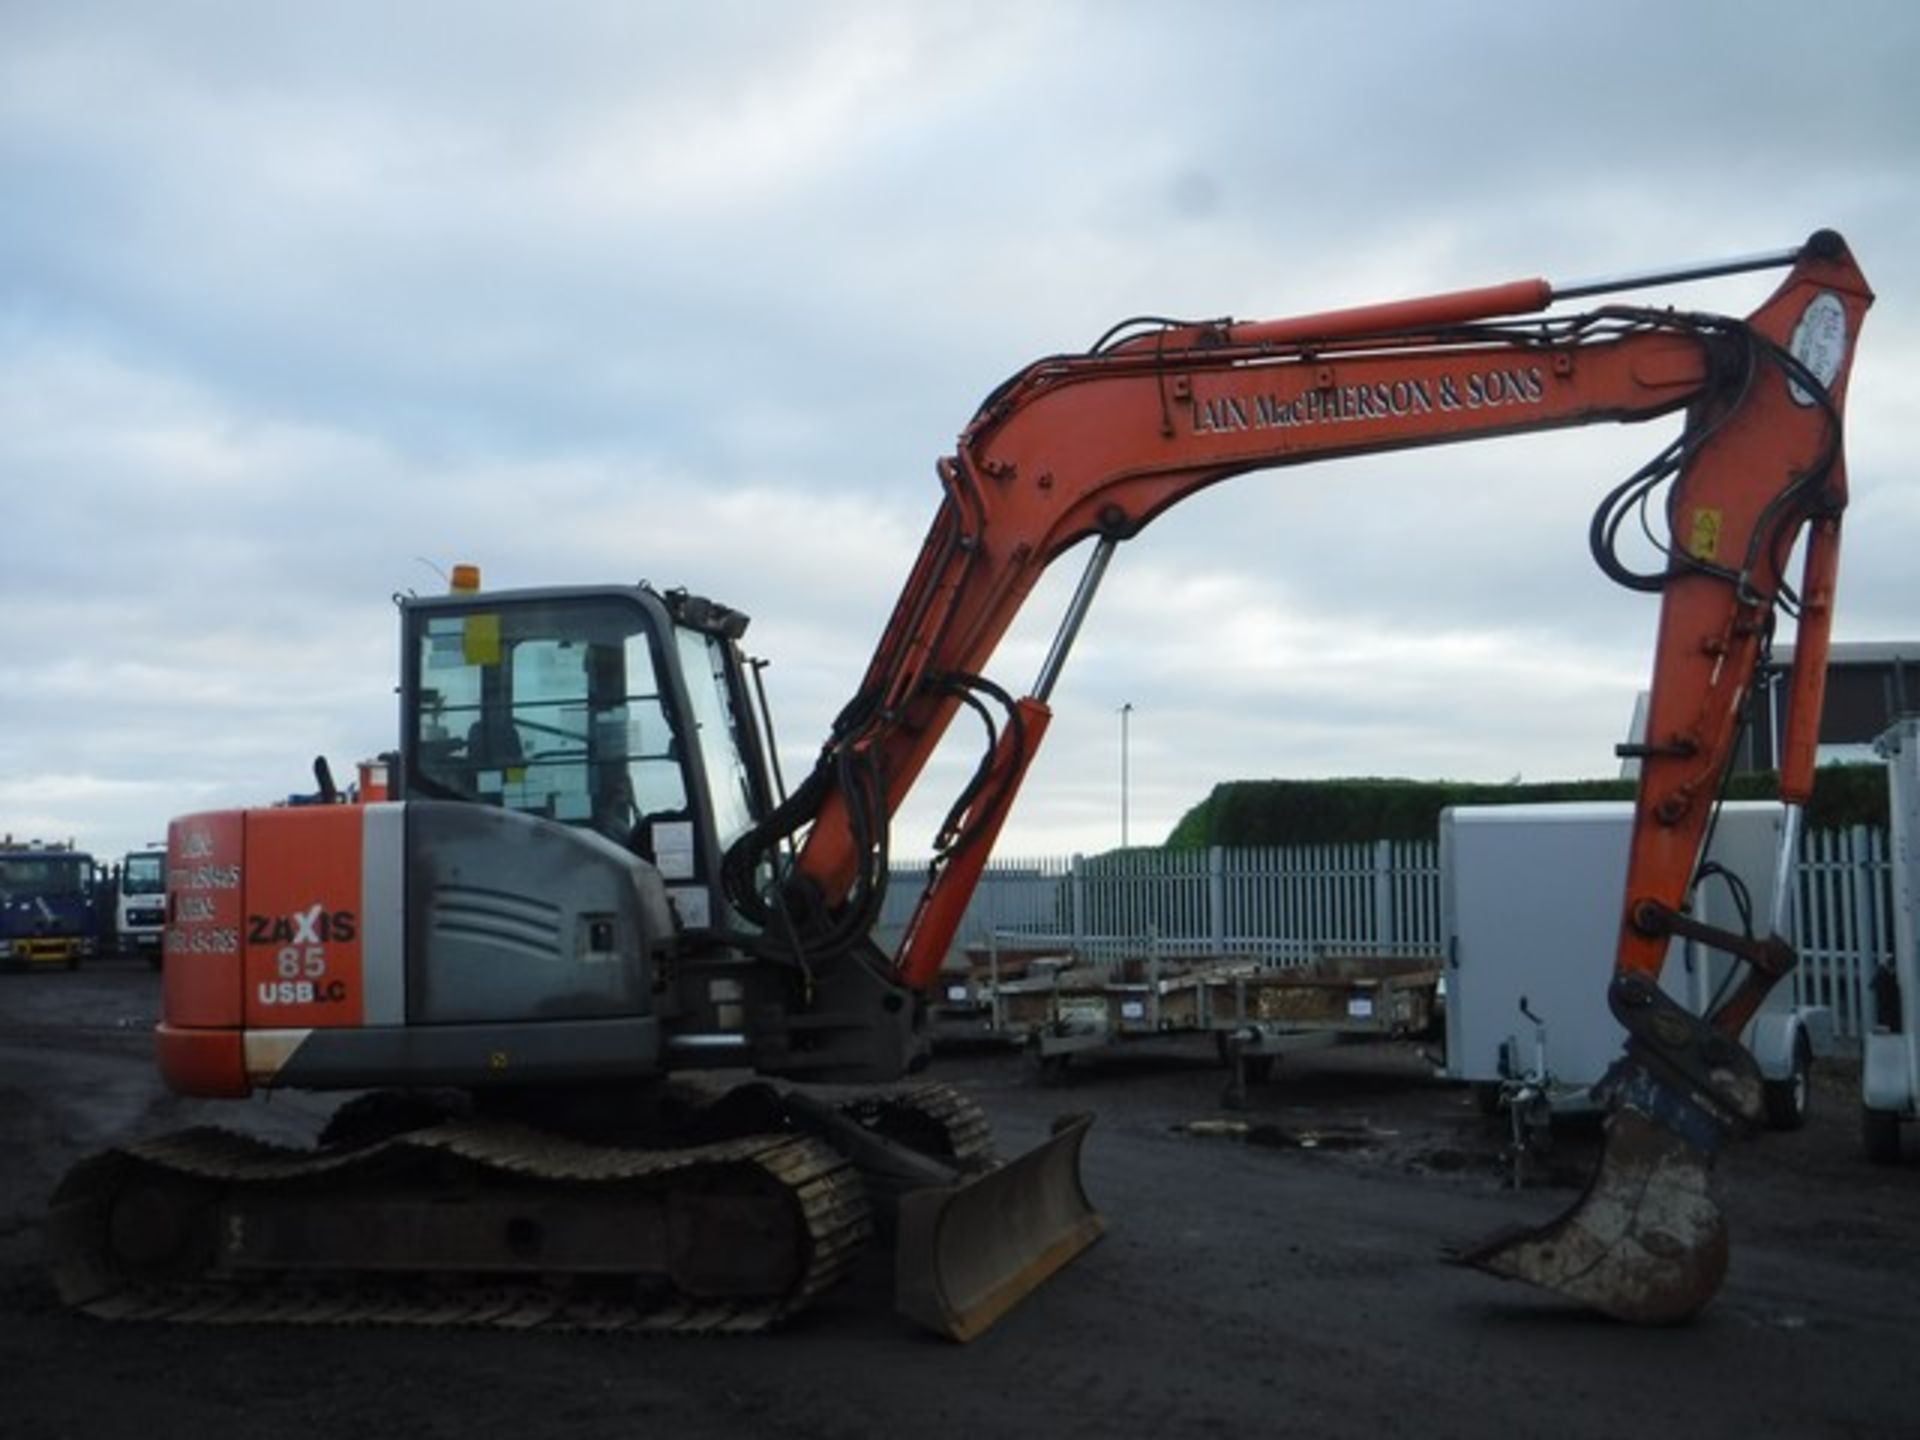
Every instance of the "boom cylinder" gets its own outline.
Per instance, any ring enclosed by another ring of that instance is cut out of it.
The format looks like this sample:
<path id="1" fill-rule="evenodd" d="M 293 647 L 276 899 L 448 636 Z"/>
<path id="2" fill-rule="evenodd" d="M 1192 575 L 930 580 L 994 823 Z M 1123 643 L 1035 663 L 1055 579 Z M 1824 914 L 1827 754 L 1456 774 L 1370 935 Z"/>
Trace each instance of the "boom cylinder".
<path id="1" fill-rule="evenodd" d="M 1043 704 L 1047 702 L 1085 619 L 1118 542 L 1111 537 L 1101 536 L 1089 560 L 1033 687 L 1032 697 Z"/>

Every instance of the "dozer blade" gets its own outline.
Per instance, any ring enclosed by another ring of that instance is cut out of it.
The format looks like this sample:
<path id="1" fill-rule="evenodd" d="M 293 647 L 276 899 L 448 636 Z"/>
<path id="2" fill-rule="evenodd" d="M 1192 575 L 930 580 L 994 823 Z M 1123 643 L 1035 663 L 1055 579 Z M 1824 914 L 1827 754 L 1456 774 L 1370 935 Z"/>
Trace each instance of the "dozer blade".
<path id="1" fill-rule="evenodd" d="M 1561 1218 L 1543 1227 L 1503 1233 L 1456 1257 L 1456 1262 L 1556 1292 L 1615 1318 L 1639 1324 L 1675 1324 L 1691 1318 L 1716 1295 L 1729 1262 L 1725 1221 L 1708 1191 L 1709 1154 L 1633 1107 L 1620 1107 L 1608 1117 L 1602 1162 L 1578 1203 Z"/>
<path id="2" fill-rule="evenodd" d="M 896 1260 L 896 1309 L 920 1324 L 954 1340 L 966 1342 L 979 1335 L 1102 1235 L 1105 1222 L 1088 1201 L 1080 1177 L 1080 1153 L 1092 1116 L 1076 1116 L 1047 1141 L 1005 1165 L 957 1185 L 917 1189 L 900 1196 Z"/>

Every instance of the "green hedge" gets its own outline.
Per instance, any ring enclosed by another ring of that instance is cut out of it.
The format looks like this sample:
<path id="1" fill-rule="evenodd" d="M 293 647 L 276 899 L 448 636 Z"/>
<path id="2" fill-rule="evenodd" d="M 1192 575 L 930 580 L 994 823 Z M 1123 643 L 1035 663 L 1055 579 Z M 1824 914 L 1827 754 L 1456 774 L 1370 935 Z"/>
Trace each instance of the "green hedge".
<path id="1" fill-rule="evenodd" d="M 1167 840 L 1168 848 L 1247 847 L 1434 838 L 1441 810 L 1452 805 L 1491 805 L 1633 799 L 1633 781 L 1599 780 L 1520 784 L 1491 784 L 1375 778 L 1319 781 L 1239 781 L 1222 783 L 1179 821 Z M 1886 826 L 1888 818 L 1886 779 L 1882 766 L 1829 766 L 1817 772 L 1814 797 L 1808 811 L 1808 828 L 1842 828 L 1857 825 Z M 1726 793 L 1729 799 L 1777 799 L 1779 782 L 1773 772 L 1735 776 Z"/>

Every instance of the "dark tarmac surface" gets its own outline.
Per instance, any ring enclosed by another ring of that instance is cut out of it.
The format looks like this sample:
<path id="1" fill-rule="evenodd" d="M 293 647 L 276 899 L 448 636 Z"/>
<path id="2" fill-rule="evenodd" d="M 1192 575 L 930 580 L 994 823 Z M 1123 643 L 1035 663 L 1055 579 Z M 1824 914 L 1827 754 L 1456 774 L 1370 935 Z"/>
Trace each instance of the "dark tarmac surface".
<path id="1" fill-rule="evenodd" d="M 1069 1086 L 1044 1088 L 1014 1054 L 942 1055 L 933 1075 L 970 1093 L 993 1117 L 1004 1153 L 1032 1145 L 1065 1110 L 1098 1114 L 1085 1156 L 1088 1188 L 1109 1219 L 1109 1236 L 985 1337 L 963 1348 L 920 1335 L 890 1313 L 878 1263 L 782 1333 L 748 1340 L 99 1324 L 61 1311 L 37 1264 L 39 1215 L 60 1172 L 93 1148 L 210 1119 L 282 1138 L 309 1134 L 329 1102 L 311 1096 L 229 1106 L 180 1101 L 162 1090 L 149 1061 L 159 983 L 144 965 L 107 963 L 76 974 L 0 974 L 0 1433 L 10 1437 L 508 1437 L 543 1440 L 640 1435 L 818 1437 L 1196 1436 L 1301 1433 L 1324 1437 L 1859 1437 L 1920 1436 L 1920 1163 L 1873 1167 L 1859 1153 L 1856 1080 L 1844 1071 L 1823 1072 L 1812 1124 L 1729 1151 L 1717 1187 L 1734 1235 L 1732 1272 L 1716 1303 L 1686 1328 L 1642 1331 L 1585 1315 L 1547 1295 L 1439 1263 L 1440 1252 L 1508 1224 L 1545 1221 L 1573 1202 L 1593 1137 L 1568 1134 L 1529 1189 L 1506 1186 L 1501 1130 L 1458 1089 L 1435 1082 L 1413 1046 L 1357 1046 L 1292 1056 L 1243 1113 L 1220 1110 L 1223 1076 L 1202 1044 L 1156 1041 L 1077 1068 Z M 1248 1132 L 1196 1136 L 1186 1125 L 1244 1120 Z"/>

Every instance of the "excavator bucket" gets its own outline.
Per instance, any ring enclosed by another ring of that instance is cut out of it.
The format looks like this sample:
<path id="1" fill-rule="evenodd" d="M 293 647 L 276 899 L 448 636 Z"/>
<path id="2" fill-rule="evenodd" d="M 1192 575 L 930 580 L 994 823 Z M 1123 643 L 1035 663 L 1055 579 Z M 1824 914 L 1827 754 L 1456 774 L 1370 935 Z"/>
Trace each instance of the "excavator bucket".
<path id="1" fill-rule="evenodd" d="M 922 1325 L 952 1339 L 965 1342 L 979 1335 L 1102 1235 L 1105 1220 L 1092 1208 L 1080 1179 L 1080 1153 L 1092 1116 L 1078 1116 L 1058 1127 L 1049 1140 L 1004 1165 L 955 1185 L 917 1189 L 900 1196 L 896 1257 L 896 1309 Z"/>
<path id="2" fill-rule="evenodd" d="M 1622 1106 L 1608 1117 L 1602 1162 L 1579 1202 L 1561 1218 L 1543 1227 L 1505 1232 L 1456 1257 L 1456 1262 L 1553 1291 L 1617 1319 L 1651 1325 L 1680 1323 L 1693 1316 L 1715 1296 L 1728 1265 L 1728 1239 L 1723 1217 L 1708 1191 L 1709 1159 L 1707 1153 L 1637 1109 Z"/>

